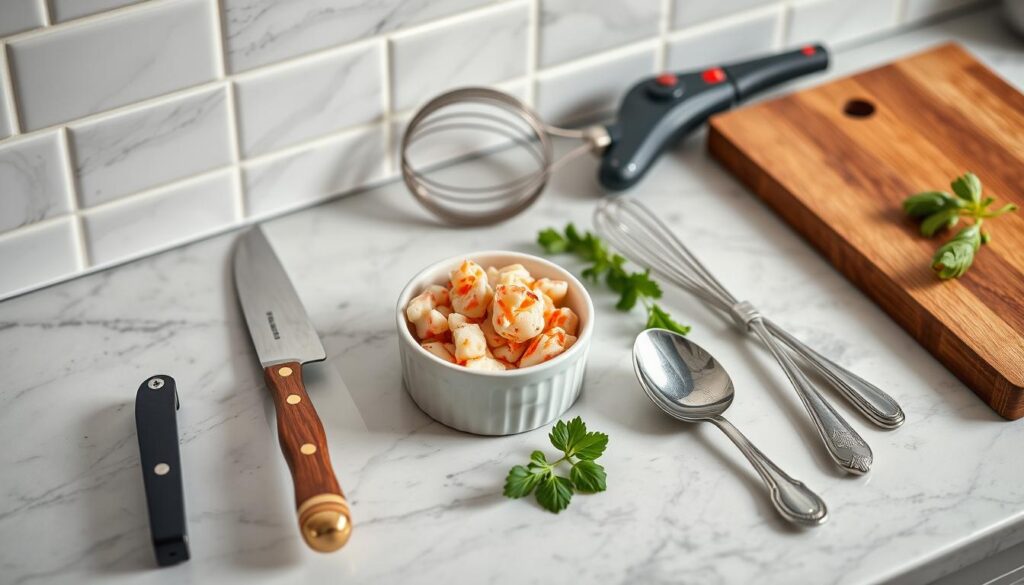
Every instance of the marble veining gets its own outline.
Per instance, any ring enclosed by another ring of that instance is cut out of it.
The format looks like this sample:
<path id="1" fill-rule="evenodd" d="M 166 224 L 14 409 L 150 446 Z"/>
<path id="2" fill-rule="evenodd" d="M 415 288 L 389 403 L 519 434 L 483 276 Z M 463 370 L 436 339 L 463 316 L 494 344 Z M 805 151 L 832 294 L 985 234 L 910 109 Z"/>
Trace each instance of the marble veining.
<path id="1" fill-rule="evenodd" d="M 486 3 L 491 0 L 417 0 L 409 1 L 389 0 L 381 1 L 359 0 L 224 0 L 225 44 L 230 65 L 233 71 L 240 71 L 290 58 L 319 49 L 395 30 L 409 25 L 460 12 Z"/>
<path id="2" fill-rule="evenodd" d="M 65 162 L 65 140 L 62 131 L 55 131 L 22 140 L 0 145 L 0 232 L 66 213 L 70 210 L 70 196 L 67 189 L 68 181 Z"/>
<path id="3" fill-rule="evenodd" d="M 83 207 L 89 207 L 152 187 L 228 164 L 232 159 L 225 86 L 215 88 L 167 102 L 132 110 L 113 116 L 69 126 L 76 178 Z"/>
<path id="4" fill-rule="evenodd" d="M 0 415 L 0 573 L 5 584 L 236 583 L 701 583 L 920 584 L 1024 540 L 1024 468 L 1019 464 L 1024 424 L 1000 419 L 773 214 L 707 157 L 699 135 L 666 155 L 634 194 L 656 209 L 728 288 L 835 360 L 881 386 L 901 402 L 908 420 L 898 431 L 876 430 L 828 389 L 825 393 L 873 447 L 876 462 L 867 477 L 841 476 L 815 442 L 815 431 L 773 360 L 723 319 L 680 291 L 667 289 L 663 303 L 728 370 L 737 390 L 729 416 L 770 457 L 825 498 L 833 517 L 818 530 L 794 532 L 775 516 L 748 464 L 717 430 L 671 420 L 652 405 L 635 382 L 628 351 L 644 316 L 614 312 L 614 294 L 589 284 L 598 316 L 582 395 L 568 413 L 609 434 L 607 493 L 576 496 L 570 508 L 555 517 L 529 501 L 509 501 L 499 494 L 506 471 L 546 444 L 546 429 L 496 439 L 454 432 L 426 418 L 401 387 L 393 303 L 408 278 L 425 265 L 468 250 L 499 247 L 536 253 L 536 230 L 570 221 L 587 228 L 599 191 L 594 160 L 579 159 L 552 177 L 549 191 L 527 212 L 501 225 L 472 229 L 442 227 L 414 203 L 401 184 L 392 184 L 268 222 L 264 227 L 324 341 L 329 360 L 306 369 L 311 398 L 320 410 L 338 476 L 351 502 L 356 527 L 351 543 L 339 553 L 321 556 L 306 549 L 298 536 L 287 467 L 276 443 L 273 407 L 237 305 L 229 267 L 233 232 L 0 303 L 0 359 L 5 366 Z M 178 414 L 193 559 L 184 566 L 155 570 L 149 544 L 132 409 L 138 383 L 156 372 L 175 376 L 183 405 Z M 917 51 L 955 34 L 972 50 L 1020 84 L 1020 54 L 1010 40 L 978 25 L 997 23 L 991 11 L 838 54 L 834 75 Z M 567 256 L 555 259 L 577 274 L 584 266 Z"/>

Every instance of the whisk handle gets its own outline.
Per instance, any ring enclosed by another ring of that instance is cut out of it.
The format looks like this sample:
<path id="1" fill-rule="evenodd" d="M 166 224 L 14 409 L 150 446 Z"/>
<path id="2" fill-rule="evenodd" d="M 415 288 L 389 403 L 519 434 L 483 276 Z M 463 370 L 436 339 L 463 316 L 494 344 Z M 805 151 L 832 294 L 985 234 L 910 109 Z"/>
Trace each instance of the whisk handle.
<path id="1" fill-rule="evenodd" d="M 802 76 L 827 69 L 829 62 L 829 52 L 821 45 L 808 45 L 800 49 L 729 65 L 722 68 L 726 76 L 735 88 L 737 101 L 741 101 L 757 93 Z"/>

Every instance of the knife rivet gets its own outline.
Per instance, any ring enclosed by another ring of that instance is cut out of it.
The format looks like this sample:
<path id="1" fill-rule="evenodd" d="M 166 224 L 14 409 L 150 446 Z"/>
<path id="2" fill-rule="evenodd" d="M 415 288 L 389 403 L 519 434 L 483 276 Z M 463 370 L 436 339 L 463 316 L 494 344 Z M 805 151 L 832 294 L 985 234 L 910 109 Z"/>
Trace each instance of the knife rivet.
<path id="1" fill-rule="evenodd" d="M 296 394 L 289 394 L 286 398 L 286 402 L 291 405 L 298 404 L 301 400 L 301 396 Z"/>
<path id="2" fill-rule="evenodd" d="M 305 455 L 310 455 L 316 453 L 317 448 L 314 444 L 310 443 L 304 443 L 300 448 L 301 453 Z"/>
<path id="3" fill-rule="evenodd" d="M 152 377 L 148 382 L 147 386 L 151 389 L 157 390 L 163 387 L 164 383 L 163 379 L 156 377 Z"/>
<path id="4" fill-rule="evenodd" d="M 293 371 L 290 367 L 284 366 L 285 367 L 281 367 L 278 371 L 278 374 L 282 377 L 286 377 L 290 376 L 293 372 Z"/>
<path id="5" fill-rule="evenodd" d="M 154 473 L 159 476 L 166 475 L 170 470 L 170 466 L 165 463 L 159 463 L 154 466 Z"/>

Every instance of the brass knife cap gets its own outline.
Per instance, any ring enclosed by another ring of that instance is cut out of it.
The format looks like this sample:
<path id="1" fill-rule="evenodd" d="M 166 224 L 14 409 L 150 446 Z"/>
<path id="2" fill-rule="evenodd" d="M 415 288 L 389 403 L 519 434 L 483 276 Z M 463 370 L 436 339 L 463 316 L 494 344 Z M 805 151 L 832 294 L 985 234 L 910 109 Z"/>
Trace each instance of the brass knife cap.
<path id="1" fill-rule="evenodd" d="M 333 552 L 343 547 L 349 539 L 352 527 L 347 503 L 341 496 L 334 494 L 322 494 L 308 499 L 298 509 L 300 530 L 305 541 L 309 547 L 318 552 Z"/>

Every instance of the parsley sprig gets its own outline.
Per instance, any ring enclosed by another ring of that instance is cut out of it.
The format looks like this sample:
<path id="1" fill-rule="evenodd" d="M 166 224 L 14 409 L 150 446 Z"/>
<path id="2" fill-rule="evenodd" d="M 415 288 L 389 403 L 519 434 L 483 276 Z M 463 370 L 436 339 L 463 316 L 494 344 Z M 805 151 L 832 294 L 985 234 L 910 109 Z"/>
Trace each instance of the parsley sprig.
<path id="1" fill-rule="evenodd" d="M 557 422 L 548 436 L 552 445 L 563 453 L 562 457 L 552 462 L 548 462 L 543 452 L 536 450 L 531 455 L 528 466 L 516 465 L 509 471 L 504 488 L 504 495 L 514 499 L 524 497 L 534 491 L 537 502 L 546 509 L 556 514 L 568 506 L 574 492 L 594 493 L 606 490 L 606 474 L 603 467 L 594 461 L 604 453 L 608 443 L 608 436 L 603 433 L 588 431 L 585 424 L 579 416 L 566 423 L 562 421 Z M 571 466 L 568 478 L 555 473 L 556 467 L 565 462 Z"/>
<path id="2" fill-rule="evenodd" d="M 690 327 L 677 322 L 653 300 L 662 297 L 662 291 L 658 283 L 650 278 L 649 270 L 641 272 L 630 272 L 625 269 L 626 258 L 611 251 L 600 238 L 588 231 L 581 235 L 573 224 L 569 223 L 564 230 L 564 234 L 552 228 L 543 229 L 538 235 L 538 243 L 548 254 L 570 253 L 592 264 L 582 272 L 583 277 L 596 283 L 603 279 L 610 288 L 621 296 L 615 307 L 621 311 L 631 311 L 639 301 L 647 312 L 646 328 L 662 328 L 685 335 L 690 331 Z"/>
<path id="3" fill-rule="evenodd" d="M 953 228 L 963 218 L 972 219 L 972 223 L 963 228 L 952 238 L 937 249 L 932 258 L 932 268 L 941 279 L 959 278 L 969 269 L 979 248 L 990 241 L 991 235 L 981 227 L 985 219 L 991 219 L 1017 210 L 1017 206 L 1011 203 L 993 211 L 988 208 L 996 201 L 991 197 L 982 198 L 982 185 L 980 179 L 973 172 L 968 172 L 952 181 L 951 187 L 956 197 L 944 191 L 928 191 L 909 196 L 903 203 L 904 212 L 911 217 L 921 219 L 920 232 L 927 237 L 931 237 L 941 230 Z"/>

